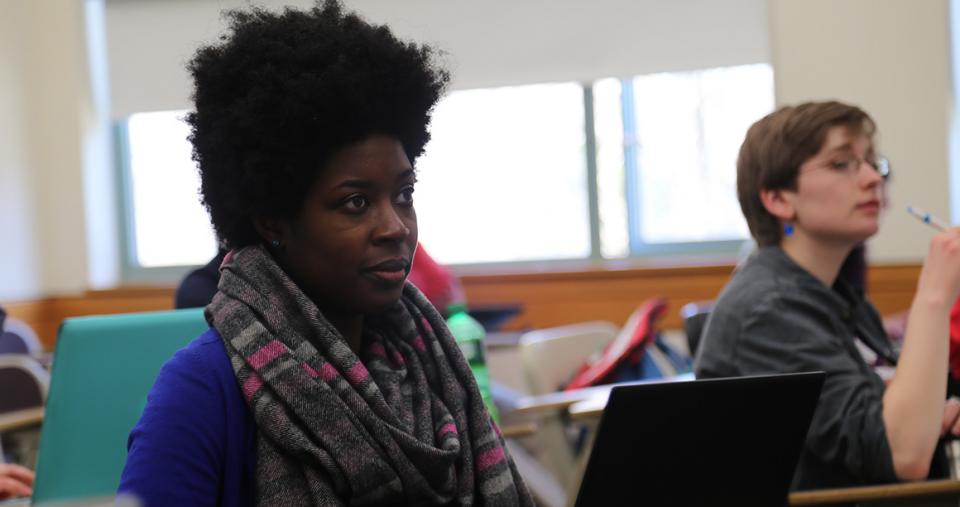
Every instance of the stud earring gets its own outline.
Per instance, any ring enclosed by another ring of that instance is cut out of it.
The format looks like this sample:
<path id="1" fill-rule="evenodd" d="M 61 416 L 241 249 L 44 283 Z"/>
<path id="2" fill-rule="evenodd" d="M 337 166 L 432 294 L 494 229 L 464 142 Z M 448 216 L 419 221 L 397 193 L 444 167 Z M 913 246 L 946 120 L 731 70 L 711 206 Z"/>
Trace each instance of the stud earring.
<path id="1" fill-rule="evenodd" d="M 273 239 L 270 243 L 273 248 L 275 248 L 275 249 L 280 247 L 280 241 L 277 239 Z"/>
<path id="2" fill-rule="evenodd" d="M 790 223 L 785 223 L 783 229 L 784 235 L 789 237 L 793 235 L 794 231 L 794 225 Z"/>

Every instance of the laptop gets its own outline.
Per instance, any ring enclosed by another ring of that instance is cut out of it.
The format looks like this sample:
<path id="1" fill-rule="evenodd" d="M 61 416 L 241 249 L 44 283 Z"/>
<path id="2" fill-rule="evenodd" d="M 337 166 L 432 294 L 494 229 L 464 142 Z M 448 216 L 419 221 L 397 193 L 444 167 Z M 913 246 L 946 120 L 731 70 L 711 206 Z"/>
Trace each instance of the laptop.
<path id="1" fill-rule="evenodd" d="M 786 505 L 790 485 L 819 396 L 826 373 L 805 373 L 698 380 L 684 382 L 623 386 L 613 388 L 597 429 L 592 451 L 584 473 L 575 505 L 579 507 L 607 505 L 704 506 L 712 505 L 763 506 Z"/>

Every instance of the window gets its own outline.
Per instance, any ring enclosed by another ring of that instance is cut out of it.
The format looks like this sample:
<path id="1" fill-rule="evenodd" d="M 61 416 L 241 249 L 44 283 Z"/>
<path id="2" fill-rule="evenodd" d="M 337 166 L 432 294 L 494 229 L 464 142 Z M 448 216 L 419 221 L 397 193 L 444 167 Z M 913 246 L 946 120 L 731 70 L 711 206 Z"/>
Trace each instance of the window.
<path id="1" fill-rule="evenodd" d="M 748 232 L 736 195 L 736 157 L 746 131 L 752 123 L 772 110 L 774 104 L 772 68 L 765 64 L 759 64 L 690 72 L 656 74 L 625 80 L 603 80 L 594 86 L 597 143 L 603 251 L 609 257 L 694 248 L 708 246 L 726 248 L 747 238 Z"/>
<path id="2" fill-rule="evenodd" d="M 445 263 L 467 263 L 584 258 L 590 254 L 590 229 L 587 190 L 583 90 L 579 83 L 554 84 L 453 92 L 436 107 L 431 128 L 432 139 L 416 164 L 419 182 L 415 196 L 421 241 L 437 259 Z"/>
<path id="3" fill-rule="evenodd" d="M 577 83 L 544 84 L 452 92 L 437 105 L 431 127 L 432 139 L 416 164 L 419 182 L 415 196 L 422 242 L 440 262 L 452 264 L 628 257 L 670 252 L 736 250 L 747 233 L 735 193 L 735 159 L 747 127 L 774 107 L 772 67 L 761 64 L 725 68 L 600 80 L 587 86 Z M 125 123 L 121 140 L 127 151 L 125 166 L 130 262 L 140 268 L 203 264 L 215 255 L 216 245 L 206 212 L 199 203 L 199 180 L 190 153 L 183 111 L 134 114 Z"/>
<path id="4" fill-rule="evenodd" d="M 120 138 L 125 138 L 126 152 L 126 200 L 128 260 L 133 266 L 147 268 L 205 264 L 217 254 L 216 241 L 208 215 L 199 198 L 199 176 L 195 164 L 191 159 L 191 146 L 187 139 L 189 128 L 183 120 L 185 110 L 134 114 L 128 119 Z"/>

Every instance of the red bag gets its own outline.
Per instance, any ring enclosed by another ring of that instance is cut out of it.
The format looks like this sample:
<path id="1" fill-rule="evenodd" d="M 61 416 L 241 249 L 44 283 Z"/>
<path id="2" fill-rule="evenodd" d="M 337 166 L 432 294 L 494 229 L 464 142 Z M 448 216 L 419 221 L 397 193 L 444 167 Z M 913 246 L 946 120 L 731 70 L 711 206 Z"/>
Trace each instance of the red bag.
<path id="1" fill-rule="evenodd" d="M 598 359 L 585 363 L 564 388 L 567 391 L 611 382 L 610 378 L 623 363 L 637 364 L 642 359 L 647 346 L 653 343 L 657 335 L 656 322 L 662 315 L 667 306 L 665 301 L 660 298 L 654 298 L 646 301 L 633 312 L 617 337 L 610 344 L 606 346 Z"/>

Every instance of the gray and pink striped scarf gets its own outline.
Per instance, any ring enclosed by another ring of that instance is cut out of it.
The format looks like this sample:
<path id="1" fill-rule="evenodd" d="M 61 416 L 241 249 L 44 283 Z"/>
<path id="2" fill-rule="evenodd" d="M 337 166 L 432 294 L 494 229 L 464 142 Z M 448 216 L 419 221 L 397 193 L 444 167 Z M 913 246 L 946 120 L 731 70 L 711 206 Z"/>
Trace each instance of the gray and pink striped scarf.
<path id="1" fill-rule="evenodd" d="M 218 293 L 206 310 L 206 319 L 221 335 L 239 383 L 258 427 L 256 490 L 258 505 L 279 506 L 308 505 L 472 505 L 495 506 L 533 505 L 496 427 L 485 410 L 474 377 L 440 315 L 413 285 L 406 284 L 401 300 L 383 314 L 365 318 L 362 350 L 358 357 L 315 305 L 285 273 L 262 246 L 252 246 L 237 251 L 224 263 Z"/>

